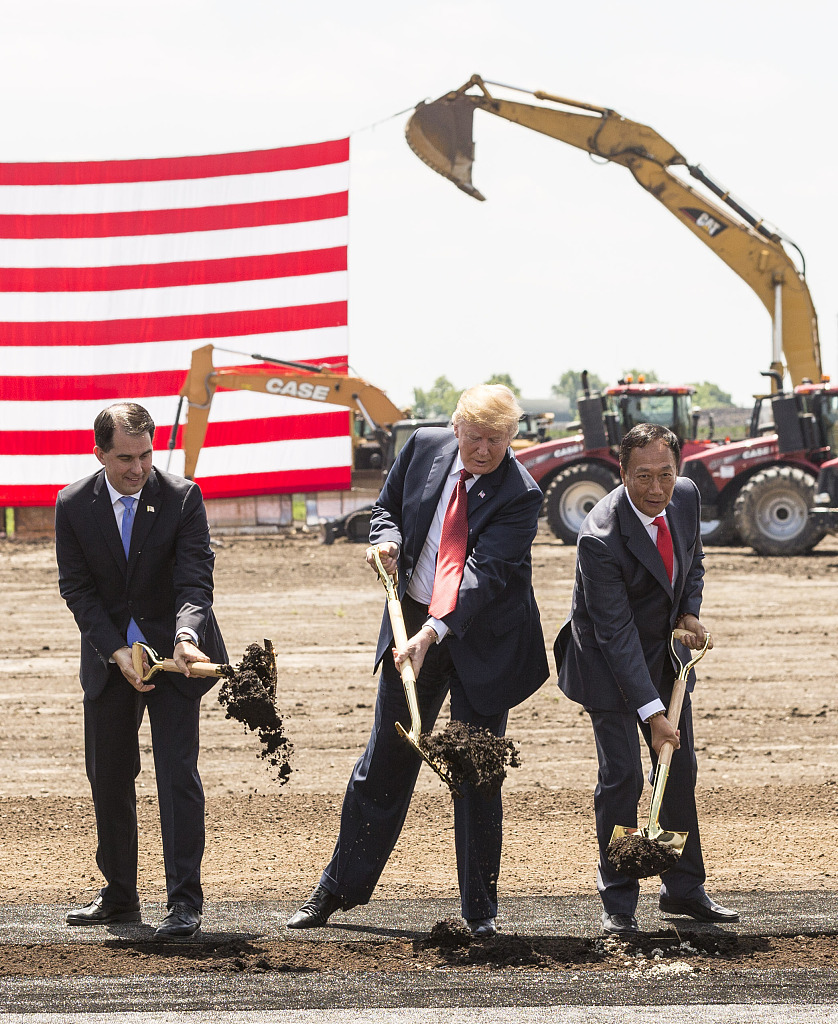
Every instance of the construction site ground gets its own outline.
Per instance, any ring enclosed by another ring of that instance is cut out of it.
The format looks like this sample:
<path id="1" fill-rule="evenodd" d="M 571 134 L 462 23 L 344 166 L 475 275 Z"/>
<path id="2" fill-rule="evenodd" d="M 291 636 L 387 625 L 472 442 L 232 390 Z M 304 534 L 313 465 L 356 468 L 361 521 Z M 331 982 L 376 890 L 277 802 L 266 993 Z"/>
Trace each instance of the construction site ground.
<path id="1" fill-rule="evenodd" d="M 291 780 L 279 788 L 258 756 L 258 741 L 225 715 L 213 689 L 203 701 L 201 771 L 207 796 L 206 913 L 204 933 L 188 947 L 149 942 L 165 901 L 150 733 L 142 726 L 143 769 L 139 777 L 140 887 L 145 922 L 128 930 L 66 929 L 62 917 L 69 907 L 88 902 L 101 883 L 95 863 L 95 824 L 84 767 L 77 628 L 59 596 L 51 542 L 0 541 L 0 863 L 0 981 L 42 985 L 69 979 L 148 977 L 260 975 L 264 993 L 275 979 L 330 978 L 346 993 L 358 991 L 353 978 L 410 978 L 417 993 L 439 972 L 478 993 L 512 974 L 585 978 L 617 972 L 610 1001 L 618 1004 L 620 971 L 663 967 L 689 962 L 683 973 L 718 979 L 726 972 L 780 972 L 809 988 L 838 967 L 838 848 L 833 840 L 838 802 L 838 711 L 831 640 L 838 635 L 838 538 L 827 537 L 808 558 L 766 559 L 740 548 L 708 549 L 704 617 L 717 645 L 701 664 L 694 702 L 700 820 L 711 894 L 742 909 L 743 924 L 719 929 L 659 917 L 654 879 L 642 882 L 641 925 L 661 938 L 629 948 L 599 943 L 592 802 L 596 765 L 588 716 L 558 693 L 554 677 L 510 716 L 508 732 L 520 745 L 522 762 L 505 784 L 505 831 L 499 939 L 480 947 L 427 942 L 431 925 L 457 912 L 451 800 L 437 776 L 423 770 L 403 834 L 369 908 L 335 916 L 335 928 L 295 934 L 284 930 L 284 915 L 309 894 L 332 850 L 346 779 L 368 736 L 375 696 L 372 656 L 385 594 L 356 544 L 321 545 L 317 533 L 298 530 L 266 537 L 217 536 L 216 609 L 234 663 L 250 643 L 270 637 L 277 646 L 280 706 L 295 747 Z M 542 530 L 533 548 L 534 582 L 549 647 L 569 608 L 575 552 Z M 329 1000 L 298 1005 L 371 1005 Z"/>

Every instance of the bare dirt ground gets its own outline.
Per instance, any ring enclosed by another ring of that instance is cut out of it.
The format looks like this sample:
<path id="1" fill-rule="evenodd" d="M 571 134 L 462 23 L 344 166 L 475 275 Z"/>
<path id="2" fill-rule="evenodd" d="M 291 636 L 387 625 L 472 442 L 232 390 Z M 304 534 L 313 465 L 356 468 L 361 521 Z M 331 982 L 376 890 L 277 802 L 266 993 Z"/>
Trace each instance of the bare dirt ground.
<path id="1" fill-rule="evenodd" d="M 295 748 L 290 782 L 278 787 L 258 757 L 258 740 L 226 717 L 213 689 L 203 702 L 201 772 L 207 794 L 207 848 L 203 877 L 206 900 L 299 899 L 308 895 L 333 847 L 345 781 L 368 736 L 375 694 L 372 660 L 384 593 L 356 544 L 320 545 L 316 534 L 290 533 L 282 536 L 217 538 L 216 608 L 232 660 L 239 659 L 248 644 L 269 637 L 277 646 L 280 708 Z M 838 705 L 830 640 L 838 634 L 838 538 L 827 538 L 806 558 L 765 559 L 742 549 L 708 549 L 704 617 L 718 645 L 701 663 L 694 704 L 699 770 L 700 816 L 710 892 L 838 888 L 838 846 L 822 838 L 833 835 L 838 804 Z M 83 761 L 81 692 L 77 677 L 78 632 L 58 593 L 51 543 L 0 541 L 0 859 L 0 904 L 86 903 L 101 883 L 94 861 L 95 829 Z M 560 694 L 551 678 L 533 698 L 511 712 L 508 732 L 520 745 L 522 762 L 505 784 L 505 842 L 500 889 L 511 896 L 593 892 L 595 861 L 592 802 L 596 765 L 588 717 Z M 404 832 L 375 895 L 382 897 L 455 897 L 457 892 L 450 799 L 436 776 L 424 770 Z M 542 531 L 533 549 L 535 586 L 549 646 L 569 607 L 575 552 Z M 141 899 L 165 901 L 150 738 L 146 723 L 140 733 L 145 762 L 139 779 Z M 233 946 L 221 958 L 234 971 L 262 961 L 272 970 L 270 955 Z M 100 947 L 99 969 L 108 974 L 105 945 L 77 953 L 89 959 Z M 365 969 L 360 944 L 349 960 Z M 794 956 L 813 960 L 796 942 Z M 313 945 L 308 968 L 319 970 Z"/>

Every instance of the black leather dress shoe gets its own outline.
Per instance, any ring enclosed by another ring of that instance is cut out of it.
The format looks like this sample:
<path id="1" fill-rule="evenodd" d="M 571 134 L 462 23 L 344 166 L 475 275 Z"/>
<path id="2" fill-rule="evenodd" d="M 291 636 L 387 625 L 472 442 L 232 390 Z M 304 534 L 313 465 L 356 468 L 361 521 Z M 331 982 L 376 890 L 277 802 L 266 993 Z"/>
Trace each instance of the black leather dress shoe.
<path id="1" fill-rule="evenodd" d="M 164 919 L 154 933 L 154 939 L 179 939 L 191 937 L 197 932 L 201 925 L 202 915 L 196 908 L 184 903 L 175 903 L 168 908 L 168 912 Z"/>
<path id="2" fill-rule="evenodd" d="M 68 912 L 66 916 L 66 924 L 75 926 L 92 925 L 102 925 L 116 923 L 139 922 L 141 918 L 140 903 L 124 904 L 108 902 L 99 894 L 90 904 L 82 908 Z"/>
<path id="3" fill-rule="evenodd" d="M 467 920 L 467 924 L 472 934 L 476 938 L 488 938 L 497 934 L 496 922 L 493 917 L 478 919 L 471 919 Z"/>
<path id="4" fill-rule="evenodd" d="M 326 925 L 329 917 L 341 906 L 341 899 L 327 890 L 322 885 L 318 884 L 310 897 L 302 906 L 287 922 L 287 927 L 297 929 L 321 927 Z"/>
<path id="5" fill-rule="evenodd" d="M 659 907 L 661 912 L 670 915 L 674 914 L 688 916 L 700 921 L 711 922 L 734 922 L 739 920 L 739 915 L 737 911 L 724 908 L 706 895 L 702 898 L 679 898 L 660 896 Z"/>
<path id="6" fill-rule="evenodd" d="M 603 911 L 602 918 L 602 929 L 605 934 L 628 935 L 639 934 L 639 927 L 635 916 L 626 914 L 610 914 Z"/>

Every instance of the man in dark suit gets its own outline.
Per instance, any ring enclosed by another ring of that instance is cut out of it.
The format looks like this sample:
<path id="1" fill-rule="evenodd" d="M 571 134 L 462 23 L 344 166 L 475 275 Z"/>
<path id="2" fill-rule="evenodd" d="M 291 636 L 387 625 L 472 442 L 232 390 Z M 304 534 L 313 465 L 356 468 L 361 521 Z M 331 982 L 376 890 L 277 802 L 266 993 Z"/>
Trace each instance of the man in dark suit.
<path id="1" fill-rule="evenodd" d="M 199 873 L 204 847 L 204 795 L 198 771 L 200 699 L 215 681 L 190 675 L 189 666 L 196 661 L 227 661 L 226 651 L 212 611 L 213 559 L 203 499 L 196 484 L 152 468 L 153 421 L 146 410 L 133 403 L 118 403 L 103 410 L 94 421 L 95 454 L 104 469 L 59 491 L 56 507 L 56 546 L 60 590 L 81 631 L 80 678 L 84 694 L 86 768 L 92 791 L 98 833 L 97 862 L 106 884 L 88 906 L 68 913 L 67 924 L 88 925 L 141 920 L 136 876 L 138 848 L 135 779 L 141 767 L 137 733 L 147 707 L 151 727 L 166 875 L 168 913 L 155 933 L 158 938 L 190 936 L 200 927 L 203 898 Z M 163 656 L 172 656 L 183 673 L 159 674 L 156 683 L 144 683 L 132 665 L 131 645 L 136 640 L 145 641 Z"/>
<path id="2" fill-rule="evenodd" d="M 405 651 L 393 652 L 393 634 L 386 609 L 379 637 L 375 667 L 382 665 L 373 729 L 368 746 L 353 770 L 343 805 L 340 832 L 332 858 L 312 896 L 288 922 L 289 928 L 321 927 L 335 910 L 367 904 L 402 829 L 421 762 L 418 756 L 396 733 L 395 722 L 410 723 L 398 666 L 409 657 L 415 670 L 423 733 L 431 731 L 447 692 L 451 695 L 451 718 L 504 735 L 508 710 L 530 696 L 548 676 L 541 623 L 531 584 L 531 545 L 536 533 L 542 495 L 536 484 L 509 449 L 521 412 L 511 391 L 502 385 L 480 385 L 463 393 L 453 416 L 453 429 L 423 428 L 414 433 L 399 455 L 372 513 L 370 542 L 379 548 L 386 572 L 398 572 L 398 587 L 409 640 Z M 502 796 L 485 798 L 468 786 L 462 799 L 454 799 L 456 853 L 463 916 L 477 936 L 494 935 L 502 833 Z M 443 565 L 445 511 L 463 486 L 468 525 L 461 530 L 465 555 L 447 601 L 440 602 L 438 563 Z M 367 562 L 374 564 L 372 548 L 367 550 Z"/>
<path id="3" fill-rule="evenodd" d="M 685 646 L 698 650 L 705 642 L 705 630 L 699 619 L 704 577 L 699 495 L 692 481 L 676 478 L 680 452 L 676 436 L 665 427 L 641 423 L 625 435 L 620 452 L 621 485 L 598 502 L 583 523 L 578 537 L 576 574 L 571 613 L 554 644 L 561 690 L 572 700 L 584 705 L 591 718 L 600 765 L 594 801 L 600 855 L 596 882 L 604 905 L 603 930 L 610 933 L 631 933 L 639 931 L 635 915 L 639 882 L 616 872 L 606 856 L 614 825 L 637 826 L 637 807 L 643 786 L 638 724 L 654 760 L 664 742 L 676 746 L 659 819 L 663 828 L 690 832 L 678 865 L 661 875 L 660 908 L 664 913 L 687 915 L 702 921 L 738 921 L 737 913 L 720 906 L 707 896 L 694 793 L 696 770 L 690 697 L 686 694 L 678 730 L 671 728 L 665 715 L 677 671 L 668 642 L 675 626 L 691 631 Z M 689 673 L 688 692 L 694 687 L 695 673 Z"/>

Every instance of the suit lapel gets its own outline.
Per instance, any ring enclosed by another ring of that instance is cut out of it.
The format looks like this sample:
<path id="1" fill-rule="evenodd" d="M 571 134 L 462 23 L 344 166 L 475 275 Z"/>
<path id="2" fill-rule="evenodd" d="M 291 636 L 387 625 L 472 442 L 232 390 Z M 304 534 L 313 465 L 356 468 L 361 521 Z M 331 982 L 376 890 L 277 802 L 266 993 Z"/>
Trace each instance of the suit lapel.
<path id="1" fill-rule="evenodd" d="M 103 469 L 98 476 L 94 484 L 93 492 L 92 511 L 100 532 L 121 571 L 126 573 L 126 560 L 121 538 L 119 532 L 113 507 L 110 500 L 110 493 L 105 483 L 105 470 Z"/>
<path id="2" fill-rule="evenodd" d="M 618 504 L 618 514 L 622 531 L 626 539 L 626 545 L 629 550 L 648 570 L 666 591 L 670 597 L 674 599 L 674 588 L 669 580 L 660 555 L 647 530 L 634 511 L 624 490 Z"/>
<path id="3" fill-rule="evenodd" d="M 670 532 L 672 536 L 675 556 L 677 560 L 678 570 L 675 582 L 676 589 L 682 590 L 687 569 L 687 560 L 686 547 L 683 535 L 683 525 L 680 514 L 680 507 L 677 498 L 674 494 L 672 500 L 667 508 L 667 522 L 670 526 Z"/>
<path id="4" fill-rule="evenodd" d="M 470 526 L 474 516 L 478 514 L 482 508 L 488 507 L 490 501 L 500 486 L 508 469 L 512 456 L 507 452 L 499 467 L 491 473 L 480 477 L 468 492 L 468 501 L 467 512 Z"/>
<path id="5" fill-rule="evenodd" d="M 139 496 L 131 538 L 128 562 L 127 574 L 129 579 L 136 566 L 139 553 L 159 514 L 161 505 L 159 481 L 153 469 L 147 482 Z"/>

